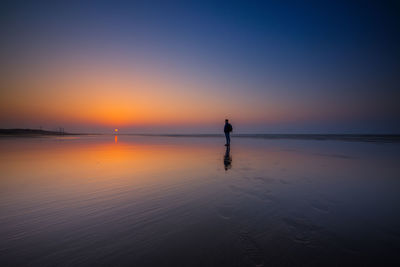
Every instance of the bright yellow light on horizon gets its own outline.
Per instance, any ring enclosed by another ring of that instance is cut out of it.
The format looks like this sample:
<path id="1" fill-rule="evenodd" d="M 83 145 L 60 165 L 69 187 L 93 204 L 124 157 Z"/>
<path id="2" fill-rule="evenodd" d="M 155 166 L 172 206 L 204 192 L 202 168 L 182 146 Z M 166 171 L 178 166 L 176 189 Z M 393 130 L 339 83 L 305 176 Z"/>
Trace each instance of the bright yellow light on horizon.
<path id="1" fill-rule="evenodd" d="M 117 133 L 118 131 L 117 127 L 116 129 L 113 130 Z"/>

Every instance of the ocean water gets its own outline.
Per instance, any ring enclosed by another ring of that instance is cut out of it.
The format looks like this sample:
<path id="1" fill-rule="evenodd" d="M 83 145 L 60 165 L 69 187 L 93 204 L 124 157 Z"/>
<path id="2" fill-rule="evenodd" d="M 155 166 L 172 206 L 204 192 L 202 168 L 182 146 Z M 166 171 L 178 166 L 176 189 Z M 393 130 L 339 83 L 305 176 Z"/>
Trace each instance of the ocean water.
<path id="1" fill-rule="evenodd" d="M 347 266 L 352 265 L 367 266 L 400 266 L 400 143 L 375 141 L 371 142 L 338 140 L 241 138 L 233 137 L 230 149 L 226 148 L 222 137 L 101 135 L 97 136 L 34 137 L 1 137 L 0 145 L 0 266 Z"/>

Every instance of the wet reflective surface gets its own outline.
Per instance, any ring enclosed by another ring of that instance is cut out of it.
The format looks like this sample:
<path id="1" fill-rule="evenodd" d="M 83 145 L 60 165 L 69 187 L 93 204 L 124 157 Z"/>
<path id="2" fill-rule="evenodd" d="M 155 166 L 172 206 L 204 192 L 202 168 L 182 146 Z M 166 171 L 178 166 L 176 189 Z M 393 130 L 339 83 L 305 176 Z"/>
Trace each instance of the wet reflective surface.
<path id="1" fill-rule="evenodd" d="M 119 135 L 115 136 L 49 137 L 41 138 L 0 138 L 0 266 L 7 266 L 220 266 L 318 266 L 399 264 L 400 234 L 400 144 L 309 140 L 269 140 L 249 138 L 233 138 L 231 148 L 224 147 L 224 138 L 212 137 L 148 137 Z"/>

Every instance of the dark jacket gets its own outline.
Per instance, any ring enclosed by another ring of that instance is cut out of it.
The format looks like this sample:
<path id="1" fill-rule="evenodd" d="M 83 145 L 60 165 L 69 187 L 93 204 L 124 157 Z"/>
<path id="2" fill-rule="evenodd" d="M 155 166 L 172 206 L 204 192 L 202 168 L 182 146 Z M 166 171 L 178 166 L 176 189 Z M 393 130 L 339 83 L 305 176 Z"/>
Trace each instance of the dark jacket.
<path id="1" fill-rule="evenodd" d="M 232 132 L 233 129 L 231 124 L 229 123 L 225 123 L 224 129 L 224 133 L 227 133 Z"/>

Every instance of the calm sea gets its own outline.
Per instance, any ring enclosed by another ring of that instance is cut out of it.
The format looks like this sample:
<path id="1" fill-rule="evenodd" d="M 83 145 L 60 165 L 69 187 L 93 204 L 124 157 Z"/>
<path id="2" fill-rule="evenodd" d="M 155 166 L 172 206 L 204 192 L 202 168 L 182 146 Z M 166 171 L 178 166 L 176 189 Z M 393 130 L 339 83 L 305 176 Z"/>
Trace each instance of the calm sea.
<path id="1" fill-rule="evenodd" d="M 283 139 L 251 137 L 241 138 L 233 137 L 231 148 L 224 147 L 224 137 L 99 135 L 92 136 L 38 137 L 1 137 L 0 145 L 0 266 L 309 266 L 400 265 L 400 143 L 387 142 L 380 140 L 347 139 L 301 138 Z"/>

